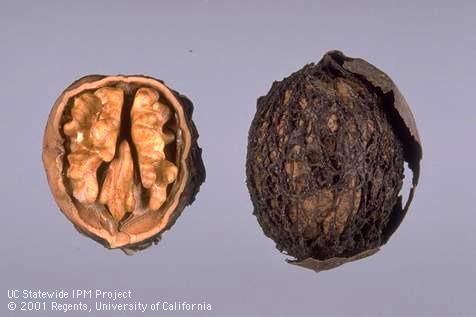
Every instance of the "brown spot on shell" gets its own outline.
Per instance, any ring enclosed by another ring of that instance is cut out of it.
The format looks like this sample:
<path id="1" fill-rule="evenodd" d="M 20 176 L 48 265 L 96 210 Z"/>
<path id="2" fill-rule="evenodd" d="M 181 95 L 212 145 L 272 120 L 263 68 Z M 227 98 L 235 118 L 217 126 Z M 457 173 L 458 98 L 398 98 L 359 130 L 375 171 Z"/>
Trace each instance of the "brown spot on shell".
<path id="1" fill-rule="evenodd" d="M 347 105 L 351 106 L 350 99 L 352 91 L 352 87 L 343 80 L 344 79 L 339 78 L 336 82 L 336 87 L 337 93 L 338 95 L 345 105 Z"/>
<path id="2" fill-rule="evenodd" d="M 289 103 L 289 101 L 291 97 L 291 92 L 292 94 L 291 90 L 286 90 L 284 96 L 283 103 L 286 107 Z"/>
<path id="3" fill-rule="evenodd" d="M 307 108 L 308 104 L 307 100 L 303 97 L 300 97 L 299 100 L 299 106 L 302 108 L 300 109 L 304 109 Z"/>
<path id="4" fill-rule="evenodd" d="M 335 114 L 331 114 L 328 119 L 327 124 L 327 126 L 331 132 L 336 132 L 338 129 L 339 128 L 338 123 L 338 119 L 336 115 Z"/>
<path id="5" fill-rule="evenodd" d="M 317 194 L 307 197 L 303 202 L 303 206 L 304 210 L 316 212 L 317 211 L 326 211 L 330 209 L 332 207 L 333 203 L 334 196 L 332 191 L 328 189 L 321 189 Z"/>

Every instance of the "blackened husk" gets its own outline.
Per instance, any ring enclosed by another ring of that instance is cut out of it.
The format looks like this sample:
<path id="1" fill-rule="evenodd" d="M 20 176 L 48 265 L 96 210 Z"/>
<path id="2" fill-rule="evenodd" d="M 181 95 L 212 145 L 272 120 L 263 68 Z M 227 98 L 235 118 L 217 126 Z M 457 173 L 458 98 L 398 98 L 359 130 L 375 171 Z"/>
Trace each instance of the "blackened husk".
<path id="1" fill-rule="evenodd" d="M 411 141 L 412 134 L 405 130 L 402 118 L 391 104 L 388 92 L 366 78 L 364 74 L 347 70 L 342 64 L 354 61 L 335 51 L 327 53 L 318 64 L 309 64 L 282 81 L 274 83 L 267 95 L 258 99 L 257 111 L 249 132 L 247 164 L 247 183 L 255 209 L 255 214 L 265 234 L 274 240 L 278 249 L 296 258 L 299 264 L 318 270 L 331 268 L 348 261 L 372 254 L 387 241 L 404 216 L 400 194 L 404 175 L 404 160 L 413 162 L 422 156 L 417 131 L 416 136 L 419 152 L 415 155 Z M 308 259 L 315 260 L 311 265 Z"/>

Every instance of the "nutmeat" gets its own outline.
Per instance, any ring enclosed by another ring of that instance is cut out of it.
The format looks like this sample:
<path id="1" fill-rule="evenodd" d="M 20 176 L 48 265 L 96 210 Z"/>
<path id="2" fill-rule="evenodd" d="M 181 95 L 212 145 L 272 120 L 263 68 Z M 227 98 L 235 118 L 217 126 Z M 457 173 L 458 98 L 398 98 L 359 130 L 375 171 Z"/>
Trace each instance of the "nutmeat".
<path id="1" fill-rule="evenodd" d="M 193 105 L 186 97 L 170 89 L 157 79 L 143 76 L 109 76 L 91 75 L 76 81 L 61 94 L 52 109 L 45 131 L 43 147 L 43 159 L 51 191 L 60 208 L 78 230 L 110 248 L 121 248 L 126 252 L 140 250 L 159 240 L 161 233 L 171 227 L 184 208 L 193 201 L 206 176 L 201 156 L 201 150 L 197 144 L 198 133 L 192 120 Z"/>
<path id="2" fill-rule="evenodd" d="M 422 149 L 415 121 L 408 105 L 396 86 L 386 74 L 364 60 L 347 57 L 338 50 L 326 53 L 318 64 L 310 64 L 281 81 L 274 82 L 267 95 L 258 99 L 257 110 L 249 131 L 246 171 L 248 187 L 254 207 L 254 213 L 265 234 L 274 240 L 278 249 L 293 257 L 289 262 L 318 271 L 328 269 L 375 253 L 389 239 L 401 222 L 410 204 L 418 181 Z M 405 161 L 413 173 L 412 186 L 407 203 L 403 206 L 400 192 L 403 184 Z"/>
<path id="3" fill-rule="evenodd" d="M 168 107 L 158 101 L 159 97 L 156 91 L 149 88 L 142 88 L 137 91 L 133 104 L 131 112 L 132 128 L 131 126 L 132 138 L 137 148 L 139 167 L 142 185 L 150 191 L 149 209 L 158 209 L 166 199 L 166 187 L 175 180 L 177 175 L 177 167 L 171 162 L 166 159 L 164 151 L 165 145 L 170 144 L 174 139 L 174 134 L 163 132 L 163 127 L 170 120 L 171 113 Z"/>

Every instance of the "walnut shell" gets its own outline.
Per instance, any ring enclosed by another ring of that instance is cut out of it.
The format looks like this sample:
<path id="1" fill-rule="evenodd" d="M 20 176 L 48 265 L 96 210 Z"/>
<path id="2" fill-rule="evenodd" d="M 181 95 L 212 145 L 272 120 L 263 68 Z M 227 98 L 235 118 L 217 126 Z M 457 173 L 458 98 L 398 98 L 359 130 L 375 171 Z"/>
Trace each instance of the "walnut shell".
<path id="1" fill-rule="evenodd" d="M 279 82 L 274 82 L 267 95 L 258 99 L 257 110 L 249 131 L 247 162 L 247 183 L 256 216 L 265 234 L 274 240 L 278 249 L 296 258 L 288 262 L 318 271 L 327 269 L 374 254 L 387 241 L 397 228 L 408 210 L 418 180 L 422 148 L 415 121 L 408 105 L 396 86 L 386 74 L 363 60 L 346 57 L 339 50 L 326 53 L 318 64 L 310 64 Z M 400 193 L 403 182 L 405 160 L 413 172 L 413 185 L 407 202 L 403 207 Z"/>
<path id="2" fill-rule="evenodd" d="M 205 170 L 201 157 L 201 150 L 197 144 L 198 133 L 192 120 L 193 106 L 189 99 L 167 87 L 162 81 L 149 77 L 137 75 L 131 76 L 120 75 L 114 76 L 90 75 L 75 81 L 59 96 L 50 113 L 43 140 L 43 160 L 52 194 L 61 210 L 80 232 L 99 242 L 108 248 L 120 248 L 127 253 L 143 249 L 160 240 L 161 234 L 172 226 L 185 207 L 193 202 L 200 186 L 205 181 Z"/>

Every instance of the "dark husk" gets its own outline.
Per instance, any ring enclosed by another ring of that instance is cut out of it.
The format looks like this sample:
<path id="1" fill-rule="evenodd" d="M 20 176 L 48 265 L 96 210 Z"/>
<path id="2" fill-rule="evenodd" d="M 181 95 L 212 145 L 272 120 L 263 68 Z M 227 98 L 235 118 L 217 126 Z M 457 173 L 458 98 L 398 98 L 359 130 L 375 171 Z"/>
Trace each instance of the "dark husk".
<path id="1" fill-rule="evenodd" d="M 319 259 L 312 257 L 292 259 L 286 260 L 292 264 L 311 269 L 317 272 L 334 268 L 348 262 L 357 260 L 371 255 L 377 252 L 381 246 L 385 244 L 400 224 L 409 208 L 419 179 L 420 163 L 422 156 L 422 148 L 419 135 L 413 115 L 406 101 L 392 80 L 382 71 L 362 59 L 346 57 L 342 52 L 336 51 L 331 51 L 326 53 L 320 63 L 324 64 L 331 68 L 333 72 L 349 72 L 367 84 L 368 86 L 379 94 L 383 100 L 384 110 L 391 119 L 391 123 L 399 138 L 402 144 L 404 158 L 413 174 L 412 181 L 412 185 L 407 202 L 402 207 L 401 196 L 393 209 L 380 246 L 354 254 L 333 257 L 326 259 Z M 250 152 L 248 152 L 247 169 L 247 174 L 248 178 L 247 183 L 250 190 L 252 201 L 255 201 L 254 190 L 250 182 L 250 170 L 248 164 L 251 164 Z M 257 128 L 257 119 L 256 115 L 250 128 L 249 143 L 249 148 L 255 136 L 250 133 Z M 257 116 L 260 111 L 259 107 L 262 96 L 258 101 L 258 107 Z"/>

